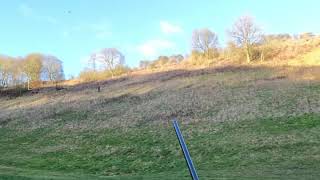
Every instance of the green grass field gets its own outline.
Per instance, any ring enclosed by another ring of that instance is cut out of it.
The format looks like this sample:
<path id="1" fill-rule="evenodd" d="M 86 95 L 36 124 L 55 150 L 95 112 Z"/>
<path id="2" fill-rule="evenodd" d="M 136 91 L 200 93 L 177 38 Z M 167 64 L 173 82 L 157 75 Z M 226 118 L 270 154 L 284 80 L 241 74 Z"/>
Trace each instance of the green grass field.
<path id="1" fill-rule="evenodd" d="M 286 69 L 258 69 L 236 69 L 218 72 L 214 70 L 203 73 L 184 74 L 177 72 L 144 77 L 134 77 L 118 83 L 105 85 L 99 95 L 94 88 L 70 89 L 60 92 L 49 92 L 9 99 L 2 98 L 0 104 L 0 179 L 161 179 L 190 179 L 184 159 L 170 121 L 173 117 L 177 117 L 199 175 L 200 179 L 320 179 L 320 83 L 316 80 L 291 79 L 291 75 L 301 75 Z"/>

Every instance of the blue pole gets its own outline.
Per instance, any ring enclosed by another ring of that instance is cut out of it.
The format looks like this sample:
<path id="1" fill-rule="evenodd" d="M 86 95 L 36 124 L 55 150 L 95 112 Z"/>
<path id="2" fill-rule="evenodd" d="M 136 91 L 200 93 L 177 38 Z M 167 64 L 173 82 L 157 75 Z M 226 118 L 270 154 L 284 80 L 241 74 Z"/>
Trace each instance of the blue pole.
<path id="1" fill-rule="evenodd" d="M 189 170 L 189 172 L 193 180 L 199 180 L 199 178 L 198 176 L 195 168 L 190 155 L 188 149 L 181 132 L 177 121 L 176 119 L 173 120 L 173 124 L 179 143 L 181 148 L 185 159 Z"/>

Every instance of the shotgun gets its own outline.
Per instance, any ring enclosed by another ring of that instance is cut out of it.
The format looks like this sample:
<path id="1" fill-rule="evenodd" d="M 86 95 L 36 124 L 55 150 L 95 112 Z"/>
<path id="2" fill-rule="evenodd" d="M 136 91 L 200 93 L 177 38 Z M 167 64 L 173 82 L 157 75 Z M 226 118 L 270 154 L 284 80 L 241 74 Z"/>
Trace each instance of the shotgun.
<path id="1" fill-rule="evenodd" d="M 199 178 L 197 174 L 196 170 L 193 163 L 189 152 L 186 144 L 183 137 L 179 127 L 178 123 L 176 119 L 174 119 L 173 122 L 173 124 L 177 137 L 182 151 L 187 164 L 190 175 L 191 176 L 193 180 L 199 180 Z"/>

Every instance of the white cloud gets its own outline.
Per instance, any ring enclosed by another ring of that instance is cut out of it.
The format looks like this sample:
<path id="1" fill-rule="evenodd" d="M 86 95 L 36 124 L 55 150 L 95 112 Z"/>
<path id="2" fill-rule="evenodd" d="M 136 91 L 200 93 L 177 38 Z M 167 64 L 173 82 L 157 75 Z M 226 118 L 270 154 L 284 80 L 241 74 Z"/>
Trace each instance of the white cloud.
<path id="1" fill-rule="evenodd" d="M 160 23 L 160 27 L 162 32 L 167 34 L 176 33 L 182 32 L 182 28 L 180 26 L 172 24 L 166 21 L 161 21 Z"/>
<path id="2" fill-rule="evenodd" d="M 152 57 L 157 56 L 160 51 L 175 47 L 175 44 L 173 42 L 166 40 L 156 39 L 158 40 L 151 40 L 144 43 L 138 46 L 138 51 L 144 55 L 146 57 Z"/>
<path id="3" fill-rule="evenodd" d="M 62 35 L 64 38 L 68 38 L 70 36 L 70 32 L 68 31 L 64 31 L 63 30 Z"/>
<path id="4" fill-rule="evenodd" d="M 58 22 L 59 21 L 55 18 L 51 16 L 42 15 L 38 14 L 37 13 L 32 7 L 27 4 L 21 4 L 18 6 L 18 10 L 20 14 L 24 17 L 32 19 L 39 21 L 47 22 L 48 23 L 53 24 L 57 24 Z"/>
<path id="5" fill-rule="evenodd" d="M 68 35 L 72 35 L 74 33 L 81 33 L 92 35 L 96 38 L 102 40 L 106 39 L 112 35 L 111 27 L 109 23 L 102 21 L 104 22 L 92 23 L 85 23 L 71 27 L 70 29 L 65 31 L 66 33 L 67 31 Z"/>
<path id="6" fill-rule="evenodd" d="M 33 13 L 33 9 L 29 6 L 26 4 L 20 4 L 18 8 L 19 14 L 20 12 L 23 16 L 27 17 L 32 15 Z"/>

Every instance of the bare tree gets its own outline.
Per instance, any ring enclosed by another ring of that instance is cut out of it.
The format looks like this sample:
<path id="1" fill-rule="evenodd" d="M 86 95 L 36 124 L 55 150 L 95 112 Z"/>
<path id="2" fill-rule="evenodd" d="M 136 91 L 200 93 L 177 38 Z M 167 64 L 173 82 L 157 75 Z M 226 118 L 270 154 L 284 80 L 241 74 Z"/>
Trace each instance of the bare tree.
<path id="1" fill-rule="evenodd" d="M 9 84 L 12 86 L 17 86 L 22 83 L 24 78 L 23 74 L 22 65 L 22 59 L 18 58 L 9 57 L 9 66 L 10 80 Z"/>
<path id="2" fill-rule="evenodd" d="M 88 59 L 88 64 L 89 68 L 93 70 L 95 73 L 97 69 L 97 61 L 96 63 L 97 59 L 97 53 L 93 53 L 92 55 L 91 53 L 89 60 Z"/>
<path id="3" fill-rule="evenodd" d="M 64 74 L 62 61 L 57 58 L 53 56 L 46 56 L 39 53 L 33 53 L 23 57 L 12 57 L 8 56 L 0 55 L 0 87 L 18 87 L 27 83 L 28 89 L 33 86 L 35 87 L 41 85 L 41 81 L 45 80 L 46 81 L 56 82 L 64 79 Z"/>
<path id="4" fill-rule="evenodd" d="M 43 61 L 43 72 L 44 78 L 52 82 L 55 82 L 60 81 L 64 79 L 64 73 L 63 68 L 62 61 L 57 58 L 57 57 L 49 55 L 50 56 L 44 56 Z"/>
<path id="5" fill-rule="evenodd" d="M 180 54 L 176 54 L 178 55 L 173 55 L 169 57 L 170 64 L 171 63 L 176 64 L 178 64 L 185 58 Z"/>
<path id="6" fill-rule="evenodd" d="M 229 34 L 236 44 L 244 49 L 246 54 L 247 62 L 251 62 L 252 58 L 252 51 L 253 45 L 260 42 L 262 36 L 261 35 L 261 31 L 259 27 L 255 24 L 254 19 L 250 16 L 242 16 L 234 23 L 232 28 L 229 32 Z"/>
<path id="7" fill-rule="evenodd" d="M 147 69 L 148 67 L 151 63 L 151 62 L 147 60 L 143 60 L 139 62 L 139 67 L 142 69 Z"/>
<path id="8" fill-rule="evenodd" d="M 103 49 L 97 53 L 95 53 L 95 55 L 96 59 L 100 61 L 100 62 L 106 70 L 107 69 L 111 74 L 113 78 L 114 75 L 114 71 L 117 66 L 119 66 L 123 65 L 125 61 L 125 57 L 124 56 L 120 51 L 115 48 L 105 48 Z"/>
<path id="9" fill-rule="evenodd" d="M 9 62 L 7 58 L 8 57 L 2 56 L 0 56 L 0 87 L 3 87 L 4 88 L 8 86 L 9 82 L 9 73 L 10 75 L 9 68 Z"/>
<path id="10" fill-rule="evenodd" d="M 29 55 L 24 59 L 23 67 L 23 71 L 25 74 L 27 78 L 28 85 L 28 89 L 30 89 L 30 82 L 35 82 L 40 81 L 41 73 L 43 65 L 42 61 L 43 57 L 41 54 L 34 53 Z"/>
<path id="11" fill-rule="evenodd" d="M 0 55 L 0 87 L 18 86 L 19 85 L 23 83 L 25 79 L 25 75 L 23 74 L 22 59 L 20 58 L 15 58 L 7 56 L 4 56 Z"/>
<path id="12" fill-rule="evenodd" d="M 206 58 L 210 58 L 211 56 L 211 52 L 212 50 L 217 48 L 218 44 L 218 39 L 217 35 L 213 32 L 206 28 L 202 29 L 196 30 L 193 31 L 192 40 L 192 46 L 194 50 L 199 51 L 205 54 Z"/>

